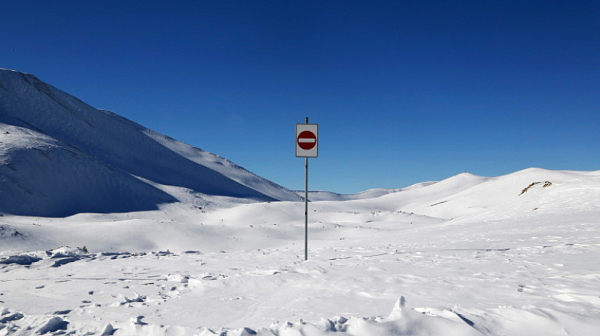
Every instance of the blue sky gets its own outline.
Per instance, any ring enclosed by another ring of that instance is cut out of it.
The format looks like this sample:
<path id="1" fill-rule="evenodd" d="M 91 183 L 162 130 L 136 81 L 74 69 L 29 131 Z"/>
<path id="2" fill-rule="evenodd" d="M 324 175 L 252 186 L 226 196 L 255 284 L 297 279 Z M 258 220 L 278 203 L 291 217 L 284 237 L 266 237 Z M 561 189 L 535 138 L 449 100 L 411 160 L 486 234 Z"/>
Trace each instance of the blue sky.
<path id="1" fill-rule="evenodd" d="M 424 181 L 440 180 L 465 171 L 484 176 L 497 176 L 530 167 L 577 170 L 599 170 L 600 82 L 600 1 L 375 1 L 21 1 L 4 2 L 0 15 L 0 67 L 28 72 L 98 108 L 108 109 L 157 131 L 222 156 L 262 176 L 291 189 L 304 189 L 304 161 L 294 156 L 295 123 L 302 123 L 307 116 L 320 127 L 319 158 L 310 160 L 310 188 L 350 193 L 376 187 L 397 188 Z"/>

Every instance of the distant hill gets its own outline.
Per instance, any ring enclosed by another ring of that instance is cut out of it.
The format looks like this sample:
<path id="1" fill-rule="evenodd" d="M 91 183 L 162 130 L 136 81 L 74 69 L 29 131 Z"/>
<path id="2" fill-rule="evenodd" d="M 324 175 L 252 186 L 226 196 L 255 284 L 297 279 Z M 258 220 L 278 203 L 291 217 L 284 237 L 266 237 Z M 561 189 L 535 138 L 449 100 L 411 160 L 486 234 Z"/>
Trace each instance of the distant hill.
<path id="1" fill-rule="evenodd" d="M 421 188 L 438 182 L 433 181 L 428 182 L 423 182 L 399 189 L 390 189 L 378 188 L 370 189 L 353 194 L 343 194 L 327 191 L 309 191 L 308 197 L 310 201 L 314 202 L 319 201 L 344 201 L 359 200 L 377 198 L 389 194 Z M 297 195 L 303 196 L 306 191 L 296 191 Z"/>
<path id="2" fill-rule="evenodd" d="M 538 213 L 558 212 L 556 213 L 574 212 L 598 208 L 596 200 L 600 190 L 600 171 L 583 171 L 549 170 L 538 168 L 529 168 L 506 175 L 495 177 L 483 177 L 468 173 L 462 173 L 439 182 L 422 187 L 382 196 L 377 201 L 380 206 L 392 210 L 396 210 L 445 219 L 495 220 L 528 216 Z"/>
<path id="3" fill-rule="evenodd" d="M 31 75 L 0 68 L 0 213 L 37 216 L 60 217 L 86 212 L 124 212 L 157 209 L 161 204 L 179 202 L 180 195 L 172 193 L 173 187 L 185 188 L 191 193 L 214 196 L 225 196 L 260 201 L 301 200 L 300 196 L 285 188 L 258 176 L 221 157 L 177 141 L 111 112 L 97 109 Z"/>

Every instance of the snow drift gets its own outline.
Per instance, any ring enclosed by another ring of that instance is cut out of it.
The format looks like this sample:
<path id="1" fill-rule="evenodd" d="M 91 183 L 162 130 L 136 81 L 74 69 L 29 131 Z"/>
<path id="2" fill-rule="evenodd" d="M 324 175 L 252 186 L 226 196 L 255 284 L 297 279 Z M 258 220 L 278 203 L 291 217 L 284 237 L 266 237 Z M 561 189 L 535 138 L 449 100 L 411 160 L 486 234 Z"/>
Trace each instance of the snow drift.
<path id="1" fill-rule="evenodd" d="M 179 199 L 160 185 L 186 188 L 193 193 L 241 198 L 260 201 L 299 200 L 299 196 L 289 190 L 257 176 L 223 158 L 164 136 L 113 113 L 91 107 L 78 99 L 43 82 L 32 75 L 0 68 L 0 212 L 12 214 L 60 217 L 83 212 L 120 212 L 157 209 L 160 204 L 175 202 Z"/>

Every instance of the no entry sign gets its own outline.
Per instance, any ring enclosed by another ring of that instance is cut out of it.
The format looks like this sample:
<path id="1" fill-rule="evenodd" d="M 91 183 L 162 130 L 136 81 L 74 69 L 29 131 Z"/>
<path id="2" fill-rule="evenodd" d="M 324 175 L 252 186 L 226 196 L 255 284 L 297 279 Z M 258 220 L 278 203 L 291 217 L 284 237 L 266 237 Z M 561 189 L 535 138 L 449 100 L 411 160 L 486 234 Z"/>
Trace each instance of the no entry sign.
<path id="1" fill-rule="evenodd" d="M 296 124 L 296 157 L 310 157 L 314 158 L 318 157 L 318 124 Z"/>
<path id="2" fill-rule="evenodd" d="M 298 139 L 297 139 L 299 147 L 304 150 L 309 150 L 315 147 L 316 145 L 316 134 L 310 131 L 303 131 L 298 135 Z"/>

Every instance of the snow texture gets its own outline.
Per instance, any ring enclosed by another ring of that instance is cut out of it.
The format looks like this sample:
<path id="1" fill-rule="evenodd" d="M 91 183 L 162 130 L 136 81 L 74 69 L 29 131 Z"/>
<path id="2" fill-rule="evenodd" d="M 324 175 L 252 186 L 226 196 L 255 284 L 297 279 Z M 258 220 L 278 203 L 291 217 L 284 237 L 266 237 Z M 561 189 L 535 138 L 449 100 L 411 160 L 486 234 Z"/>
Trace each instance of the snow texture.
<path id="1" fill-rule="evenodd" d="M 463 173 L 448 179 L 371 198 L 357 196 L 355 200 L 311 202 L 310 207 L 310 260 L 303 261 L 303 202 L 285 202 L 238 204 L 233 199 L 207 211 L 173 205 L 154 211 L 114 214 L 81 214 L 67 218 L 47 218 L 5 215 L 0 221 L 7 232 L 19 231 L 22 236 L 0 236 L 0 335 L 27 335 L 31 332 L 115 335 L 478 335 L 596 335 L 600 333 L 600 247 L 599 222 L 600 172 L 551 171 L 540 169 L 529 169 L 504 176 L 488 178 Z M 51 248 L 63 244 L 82 247 Z M 520 193 L 533 183 L 526 193 Z"/>

